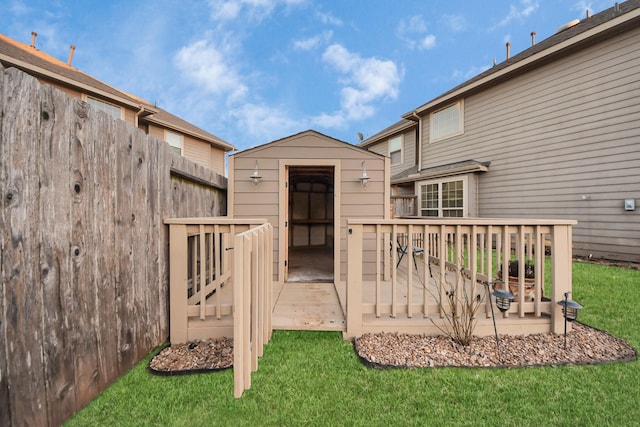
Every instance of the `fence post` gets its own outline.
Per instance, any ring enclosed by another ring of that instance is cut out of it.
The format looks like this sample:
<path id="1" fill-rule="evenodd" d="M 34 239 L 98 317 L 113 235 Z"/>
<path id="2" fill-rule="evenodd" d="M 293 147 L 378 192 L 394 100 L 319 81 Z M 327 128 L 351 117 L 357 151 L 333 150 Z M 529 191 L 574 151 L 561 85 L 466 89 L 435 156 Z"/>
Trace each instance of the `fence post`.
<path id="1" fill-rule="evenodd" d="M 572 244 L 571 225 L 554 225 L 552 229 L 552 289 L 551 293 L 552 305 L 551 311 L 552 317 L 552 332 L 556 334 L 562 334 L 564 331 L 564 319 L 561 306 L 555 303 L 564 299 L 564 293 L 572 291 L 572 251 L 571 246 Z M 568 331 L 571 331 L 569 324 Z"/>
<path id="2" fill-rule="evenodd" d="M 186 260 L 187 248 L 187 226 L 184 224 L 170 224 L 169 241 L 170 257 L 169 255 L 170 269 L 170 341 L 174 344 L 188 342 L 187 292 L 187 264 Z"/>
<path id="3" fill-rule="evenodd" d="M 347 244 L 348 262 L 347 287 L 347 337 L 355 337 L 361 335 L 362 331 L 362 249 L 363 225 L 356 225 L 348 224 Z"/>

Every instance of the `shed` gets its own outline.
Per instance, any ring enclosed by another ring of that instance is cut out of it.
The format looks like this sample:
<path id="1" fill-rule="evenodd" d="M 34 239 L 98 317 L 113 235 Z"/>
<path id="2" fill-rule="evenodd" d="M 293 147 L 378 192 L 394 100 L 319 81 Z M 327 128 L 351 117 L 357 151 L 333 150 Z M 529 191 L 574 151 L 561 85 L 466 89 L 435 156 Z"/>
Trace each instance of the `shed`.
<path id="1" fill-rule="evenodd" d="M 348 218 L 365 218 L 388 219 L 390 215 L 390 167 L 388 158 L 312 130 L 308 130 L 229 156 L 229 183 L 228 208 L 229 216 L 236 219 L 266 217 L 274 228 L 274 280 L 282 283 L 291 281 L 308 282 L 346 282 L 347 264 L 346 238 Z M 363 175 L 369 178 L 367 183 L 362 181 Z"/>

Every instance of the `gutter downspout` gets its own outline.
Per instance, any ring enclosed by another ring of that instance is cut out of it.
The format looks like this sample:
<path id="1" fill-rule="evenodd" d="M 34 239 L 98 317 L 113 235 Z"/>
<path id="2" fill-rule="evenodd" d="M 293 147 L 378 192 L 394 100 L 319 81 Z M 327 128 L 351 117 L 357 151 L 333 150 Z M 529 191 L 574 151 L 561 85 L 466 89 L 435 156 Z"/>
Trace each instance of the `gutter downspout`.
<path id="1" fill-rule="evenodd" d="M 140 105 L 139 110 L 135 115 L 135 122 L 134 124 L 136 128 L 139 128 L 139 118 L 144 111 L 145 111 L 145 107 L 142 105 Z"/>
<path id="2" fill-rule="evenodd" d="M 418 136 L 418 143 L 417 164 L 418 168 L 417 169 L 419 173 L 422 169 L 422 142 L 423 144 L 422 137 L 422 121 L 420 117 L 416 112 L 415 109 L 412 113 L 412 116 L 416 118 L 418 123 L 418 130 L 417 128 Z"/>

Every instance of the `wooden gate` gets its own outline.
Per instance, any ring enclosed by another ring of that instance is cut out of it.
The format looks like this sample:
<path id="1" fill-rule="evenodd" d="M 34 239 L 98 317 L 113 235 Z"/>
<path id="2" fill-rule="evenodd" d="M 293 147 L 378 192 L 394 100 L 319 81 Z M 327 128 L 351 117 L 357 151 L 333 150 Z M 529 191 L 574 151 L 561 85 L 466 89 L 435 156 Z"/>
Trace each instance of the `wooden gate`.
<path id="1" fill-rule="evenodd" d="M 234 365 L 234 397 L 238 398 L 242 396 L 243 392 L 251 387 L 251 373 L 258 369 L 258 357 L 262 356 L 264 346 L 270 339 L 272 334 L 273 256 L 273 227 L 267 223 L 234 236 L 234 255 L 233 271 Z"/>

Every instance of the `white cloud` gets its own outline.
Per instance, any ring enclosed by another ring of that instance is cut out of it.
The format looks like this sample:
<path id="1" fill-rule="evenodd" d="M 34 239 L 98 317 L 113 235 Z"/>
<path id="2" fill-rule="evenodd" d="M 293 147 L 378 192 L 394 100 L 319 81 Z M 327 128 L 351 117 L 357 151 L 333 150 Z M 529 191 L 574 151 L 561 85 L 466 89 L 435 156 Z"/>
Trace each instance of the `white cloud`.
<path id="1" fill-rule="evenodd" d="M 494 26 L 491 29 L 491 30 L 508 25 L 511 21 L 516 20 L 520 20 L 527 17 L 537 10 L 539 6 L 538 0 L 521 0 L 519 5 L 515 6 L 514 5 L 510 5 L 509 13 L 503 18 Z"/>
<path id="2" fill-rule="evenodd" d="M 344 114 L 340 111 L 332 114 L 322 113 L 312 118 L 311 122 L 315 125 L 326 128 L 333 129 L 339 128 L 343 127 L 346 123 L 346 119 Z"/>
<path id="3" fill-rule="evenodd" d="M 248 91 L 247 87 L 242 81 L 236 68 L 230 61 L 230 52 L 234 49 L 229 45 L 215 46 L 207 40 L 200 40 L 180 49 L 174 58 L 175 64 L 188 78 L 192 79 L 206 91 L 215 95 L 226 98 L 228 102 L 238 101 L 244 97 Z"/>
<path id="4" fill-rule="evenodd" d="M 326 49 L 323 55 L 323 60 L 345 76 L 341 81 L 346 86 L 341 89 L 341 109 L 348 120 L 361 120 L 372 116 L 375 112 L 375 103 L 385 99 L 395 99 L 398 95 L 398 88 L 402 77 L 402 73 L 393 61 L 374 58 L 362 58 L 358 54 L 352 53 L 339 44 L 333 44 Z M 322 116 L 326 121 L 333 116 Z"/>
<path id="5" fill-rule="evenodd" d="M 448 15 L 444 15 L 442 19 L 449 29 L 454 32 L 460 32 L 465 30 L 467 25 L 466 19 L 461 15 L 450 15 L 446 14 Z"/>
<path id="6" fill-rule="evenodd" d="M 420 49 L 431 49 L 435 47 L 436 43 L 436 39 L 435 35 L 430 34 L 423 38 L 420 43 Z"/>
<path id="7" fill-rule="evenodd" d="M 470 67 L 467 71 L 464 71 L 456 69 L 453 71 L 451 79 L 456 82 L 466 81 L 472 78 L 492 67 L 485 65 L 481 66 L 474 66 Z"/>
<path id="8" fill-rule="evenodd" d="M 339 18 L 336 17 L 329 13 L 318 12 L 317 15 L 320 20 L 323 24 L 328 24 L 336 26 L 343 26 L 343 21 Z"/>
<path id="9" fill-rule="evenodd" d="M 288 7 L 294 5 L 303 3 L 305 0 L 209 0 L 208 2 L 211 9 L 211 18 L 215 21 L 231 21 L 236 19 L 240 16 L 246 16 L 251 20 L 255 20 L 259 21 L 271 15 L 278 6 Z"/>
<path id="10" fill-rule="evenodd" d="M 436 43 L 436 36 L 432 34 L 426 34 L 428 28 L 426 23 L 421 15 L 414 15 L 405 20 L 401 20 L 397 27 L 396 32 L 397 37 L 401 40 L 411 49 L 431 49 L 435 47 Z"/>
<path id="11" fill-rule="evenodd" d="M 306 39 L 294 40 L 293 42 L 293 46 L 295 50 L 309 51 L 314 49 L 324 43 L 328 43 L 331 39 L 333 35 L 333 31 L 324 31 L 323 33 Z"/>
<path id="12" fill-rule="evenodd" d="M 257 104 L 248 103 L 232 111 L 230 115 L 235 122 L 238 129 L 241 129 L 256 141 L 256 145 L 268 142 L 286 135 L 298 132 L 303 130 L 303 124 L 291 118 L 291 115 L 286 111 L 273 107 Z"/>

